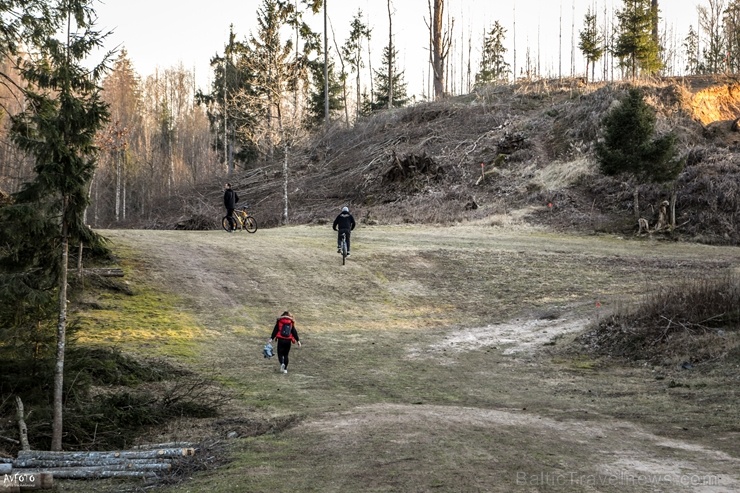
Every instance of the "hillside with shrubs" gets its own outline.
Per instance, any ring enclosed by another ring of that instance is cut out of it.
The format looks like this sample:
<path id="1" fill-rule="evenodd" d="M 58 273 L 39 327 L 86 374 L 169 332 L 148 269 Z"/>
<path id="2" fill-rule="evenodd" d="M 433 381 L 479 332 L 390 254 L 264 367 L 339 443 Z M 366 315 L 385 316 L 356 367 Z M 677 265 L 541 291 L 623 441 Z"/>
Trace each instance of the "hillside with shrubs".
<path id="1" fill-rule="evenodd" d="M 338 122 L 288 152 L 288 224 L 322 223 L 332 218 L 341 206 L 349 205 L 364 224 L 416 223 L 450 224 L 465 221 L 480 221 L 493 225 L 520 221 L 548 226 L 559 230 L 624 234 L 637 233 L 638 225 L 633 213 L 633 191 L 638 185 L 640 212 L 652 228 L 657 224 L 660 204 L 675 192 L 675 226 L 655 233 L 666 237 L 717 244 L 740 243 L 740 166 L 736 152 L 740 138 L 735 120 L 740 114 L 740 84 L 734 79 L 718 77 L 688 77 L 625 83 L 584 84 L 581 79 L 528 81 L 491 86 L 468 95 L 375 113 L 348 127 Z M 675 135 L 676 155 L 685 165 L 675 181 L 664 183 L 639 183 L 630 174 L 603 175 L 593 149 L 602 136 L 602 120 L 636 84 L 655 113 L 655 135 Z M 284 222 L 284 155 L 276 155 L 275 161 L 222 179 L 231 181 L 264 227 L 276 226 Z M 162 208 L 160 215 L 139 226 L 155 228 L 205 229 L 217 228 L 222 210 L 219 186 L 198 187 Z"/>

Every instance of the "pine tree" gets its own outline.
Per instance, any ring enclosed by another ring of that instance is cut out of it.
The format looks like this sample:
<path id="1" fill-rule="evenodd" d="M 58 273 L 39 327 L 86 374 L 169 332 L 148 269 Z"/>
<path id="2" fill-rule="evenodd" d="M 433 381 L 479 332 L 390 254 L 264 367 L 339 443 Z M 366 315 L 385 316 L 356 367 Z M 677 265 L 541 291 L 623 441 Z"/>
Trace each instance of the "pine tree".
<path id="1" fill-rule="evenodd" d="M 475 75 L 475 86 L 479 87 L 499 81 L 505 80 L 510 72 L 510 66 L 504 59 L 507 50 L 503 44 L 505 39 L 506 29 L 496 20 L 490 31 L 484 38 L 481 63 L 479 72 Z"/>
<path id="2" fill-rule="evenodd" d="M 579 34 L 580 39 L 579 46 L 586 60 L 586 76 L 588 79 L 589 65 L 592 71 L 591 80 L 594 81 L 594 75 L 596 62 L 601 58 L 604 52 L 604 36 L 599 32 L 597 24 L 597 18 L 589 7 L 584 19 L 584 28 Z"/>
<path id="3" fill-rule="evenodd" d="M 619 29 L 615 46 L 613 51 L 615 56 L 619 58 L 621 67 L 627 71 L 632 79 L 637 78 L 638 74 L 652 75 L 657 73 L 664 67 L 660 57 L 660 47 L 655 41 L 653 34 L 653 29 L 658 20 L 653 11 L 651 0 L 624 0 L 624 8 L 616 13 L 619 23 Z"/>
<path id="4" fill-rule="evenodd" d="M 308 116 L 305 122 L 310 129 L 324 123 L 325 113 L 324 65 L 323 60 L 319 62 L 310 63 L 310 67 L 314 84 L 309 96 Z M 330 63 L 328 68 L 329 90 L 329 106 L 330 114 L 344 110 L 344 104 L 341 97 L 343 91 L 341 81 L 339 81 L 335 73 L 334 63 Z"/>
<path id="5" fill-rule="evenodd" d="M 54 25 L 67 30 L 58 36 L 47 36 L 36 47 L 41 55 L 38 61 L 27 59 L 21 68 L 21 73 L 28 85 L 25 91 L 26 111 L 12 117 L 11 136 L 16 145 L 35 159 L 35 179 L 27 183 L 14 196 L 14 204 L 2 209 L 2 225 L 9 240 L 3 251 L 2 265 L 15 265 L 8 276 L 3 276 L 3 293 L 18 296 L 25 291 L 36 294 L 44 302 L 53 297 L 57 302 L 56 361 L 54 375 L 52 450 L 62 450 L 63 381 L 67 323 L 67 269 L 70 243 L 96 244 L 101 240 L 82 221 L 88 201 L 88 187 L 93 174 L 97 149 L 93 140 L 108 118 L 107 106 L 100 98 L 99 82 L 107 60 L 90 70 L 81 63 L 91 51 L 101 46 L 104 36 L 92 29 L 95 16 L 90 0 L 63 0 L 55 10 Z M 30 277 L 40 284 L 24 284 Z"/>
<path id="6" fill-rule="evenodd" d="M 398 54 L 396 48 L 390 53 L 387 45 L 383 52 L 382 67 L 392 67 L 392 78 L 393 96 L 392 107 L 397 108 L 406 106 L 410 100 L 407 94 L 407 85 L 404 79 L 404 71 L 398 70 L 396 62 Z M 388 108 L 389 99 L 388 95 L 390 86 L 387 69 L 378 71 L 374 71 L 375 79 L 375 84 L 374 101 L 370 102 L 365 99 L 364 107 L 366 112 L 371 111 L 375 111 Z"/>
<path id="7" fill-rule="evenodd" d="M 683 161 L 676 158 L 676 137 L 672 134 L 654 137 L 656 118 L 654 111 L 644 100 L 642 92 L 637 88 L 631 88 L 621 104 L 606 115 L 602 123 L 603 139 L 596 144 L 596 151 L 602 172 L 607 175 L 627 174 L 633 176 L 637 181 L 635 192 L 635 216 L 639 218 L 638 192 L 640 183 L 664 183 L 675 179 L 683 168 Z"/>

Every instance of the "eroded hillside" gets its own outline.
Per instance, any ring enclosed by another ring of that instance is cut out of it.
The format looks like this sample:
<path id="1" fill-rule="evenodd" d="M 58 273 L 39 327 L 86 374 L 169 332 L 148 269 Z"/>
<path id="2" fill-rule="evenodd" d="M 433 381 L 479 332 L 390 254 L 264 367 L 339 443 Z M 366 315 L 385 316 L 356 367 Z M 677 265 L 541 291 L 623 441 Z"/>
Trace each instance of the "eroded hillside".
<path id="1" fill-rule="evenodd" d="M 632 186 L 627 177 L 617 179 L 601 176 L 592 151 L 604 116 L 630 87 L 624 83 L 583 85 L 572 81 L 537 81 L 490 87 L 465 96 L 377 114 L 361 120 L 349 129 L 340 122 L 289 154 L 289 220 L 294 223 L 327 222 L 342 205 L 349 204 L 362 221 L 383 223 L 483 221 L 484 225 L 526 220 L 560 229 L 632 233 L 638 228 L 632 216 Z M 687 165 L 675 185 L 677 194 L 677 226 L 674 236 L 697 241 L 740 244 L 740 165 L 735 151 L 740 134 L 731 127 L 740 107 L 740 84 L 732 79 L 684 78 L 645 83 L 642 87 L 648 102 L 657 110 L 657 133 L 675 132 L 681 154 Z M 232 180 L 265 226 L 279 224 L 283 211 L 283 157 L 239 175 Z M 219 213 L 220 189 L 202 190 L 203 200 L 186 202 L 174 217 L 159 223 L 183 227 L 214 226 Z M 670 195 L 669 186 L 643 185 L 640 197 L 644 215 L 652 225 L 657 219 L 658 205 Z"/>

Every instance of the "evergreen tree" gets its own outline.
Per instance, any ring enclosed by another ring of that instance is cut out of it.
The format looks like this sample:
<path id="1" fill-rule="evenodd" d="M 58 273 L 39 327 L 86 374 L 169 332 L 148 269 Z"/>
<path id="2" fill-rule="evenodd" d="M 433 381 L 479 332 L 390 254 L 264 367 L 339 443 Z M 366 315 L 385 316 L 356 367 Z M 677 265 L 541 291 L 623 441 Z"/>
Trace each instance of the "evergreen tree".
<path id="1" fill-rule="evenodd" d="M 706 38 L 705 47 L 702 51 L 704 64 L 708 73 L 713 74 L 717 74 L 725 71 L 725 53 L 726 45 L 725 34 L 722 23 L 722 16 L 725 9 L 725 4 L 724 0 L 707 0 L 707 5 L 699 5 L 697 9 L 699 16 L 699 25 Z"/>
<path id="2" fill-rule="evenodd" d="M 686 58 L 686 64 L 685 69 L 688 75 L 696 75 L 703 72 L 703 66 L 700 62 L 699 57 L 699 41 L 698 36 L 692 25 L 690 25 L 688 33 L 684 41 L 683 46 Z"/>
<path id="3" fill-rule="evenodd" d="M 243 60 L 247 51 L 244 44 L 236 41 L 236 35 L 231 25 L 228 42 L 225 46 L 223 55 L 214 56 L 210 62 L 214 75 L 210 93 L 196 92 L 196 102 L 206 107 L 211 130 L 215 134 L 214 147 L 229 176 L 240 163 L 243 168 L 258 157 L 256 145 L 244 132 L 236 132 L 240 128 L 251 128 L 257 125 L 256 115 L 250 111 L 247 103 L 255 93 L 249 83 L 252 78 L 249 67 Z"/>
<path id="4" fill-rule="evenodd" d="M 676 138 L 672 133 L 659 137 L 654 137 L 656 118 L 654 111 L 644 100 L 642 92 L 636 88 L 631 88 L 621 104 L 606 115 L 602 123 L 603 139 L 596 144 L 596 151 L 602 172 L 607 175 L 627 174 L 635 177 L 638 184 L 645 183 L 664 183 L 675 179 L 683 168 L 683 161 L 676 159 Z M 639 207 L 637 202 L 638 188 L 635 188 L 635 215 L 639 218 Z"/>
<path id="5" fill-rule="evenodd" d="M 594 75 L 596 62 L 601 58 L 604 52 L 604 36 L 599 32 L 597 24 L 597 18 L 589 7 L 584 19 L 584 28 L 579 34 L 580 39 L 579 46 L 586 60 L 586 76 L 588 79 L 589 65 L 592 71 L 591 80 L 594 81 Z"/>
<path id="6" fill-rule="evenodd" d="M 732 73 L 738 73 L 740 70 L 740 0 L 731 0 L 724 13 L 724 25 L 725 35 L 727 42 L 727 68 Z"/>
<path id="7" fill-rule="evenodd" d="M 392 107 L 397 108 L 406 106 L 410 100 L 407 94 L 407 84 L 404 79 L 404 71 L 398 70 L 396 62 L 398 53 L 395 48 L 390 52 L 387 45 L 383 52 L 382 67 L 392 67 L 392 78 L 393 96 Z M 390 87 L 387 69 L 378 71 L 374 71 L 375 79 L 375 84 L 374 101 L 371 102 L 365 99 L 364 107 L 366 112 L 371 112 L 383 109 L 388 108 L 389 104 L 389 87 Z"/>
<path id="8" fill-rule="evenodd" d="M 363 54 L 364 42 L 369 42 L 371 35 L 371 30 L 364 24 L 362 11 L 359 8 L 352 20 L 349 37 L 341 48 L 341 52 L 343 56 L 347 61 L 355 75 L 356 103 L 356 116 L 359 116 L 361 108 L 361 71 L 364 67 Z"/>
<path id="9" fill-rule="evenodd" d="M 95 17 L 91 4 L 93 0 L 62 0 L 54 10 L 53 25 L 66 30 L 57 36 L 46 36 L 37 46 L 40 58 L 23 62 L 21 73 L 28 85 L 25 90 L 26 111 L 12 117 L 11 137 L 16 145 L 34 158 L 36 178 L 14 195 L 14 204 L 2 208 L 0 223 L 6 243 L 2 251 L 3 276 L 1 282 L 3 295 L 17 298 L 25 293 L 44 302 L 44 313 L 51 298 L 57 301 L 56 351 L 54 377 L 52 450 L 62 450 L 63 378 L 67 323 L 67 273 L 70 242 L 99 243 L 99 238 L 83 223 L 83 216 L 88 200 L 87 190 L 95 167 L 96 147 L 94 141 L 96 133 L 102 128 L 108 116 L 107 107 L 100 97 L 99 82 L 104 69 L 103 63 L 91 70 L 82 65 L 85 58 L 92 50 L 101 47 L 104 36 L 92 29 Z M 24 309 L 33 309 L 32 305 L 21 303 Z M 28 319 L 20 314 L 18 320 Z"/>
<path id="10" fill-rule="evenodd" d="M 305 122 L 310 129 L 324 123 L 325 115 L 325 96 L 324 73 L 324 67 L 323 60 L 311 63 L 310 66 L 313 82 L 312 89 L 309 96 L 308 116 Z M 345 107 L 341 97 L 343 90 L 341 81 L 336 77 L 334 63 L 330 63 L 328 69 L 329 89 L 328 93 L 329 97 L 329 106 L 330 114 L 342 111 Z"/>
<path id="11" fill-rule="evenodd" d="M 0 5 L 0 54 L 13 58 L 20 50 L 24 49 L 25 45 L 33 46 L 54 30 L 55 24 L 49 0 L 1 0 Z"/>
<path id="12" fill-rule="evenodd" d="M 632 79 L 636 78 L 639 74 L 652 75 L 657 73 L 664 67 L 660 57 L 660 47 L 656 42 L 653 36 L 653 29 L 658 21 L 651 4 L 651 0 L 624 0 L 624 8 L 616 13 L 619 23 L 619 29 L 613 55 L 619 58 L 621 67 L 627 71 Z"/>
<path id="13" fill-rule="evenodd" d="M 725 37 L 727 41 L 727 69 L 734 74 L 740 71 L 740 0 L 730 0 L 730 2 L 725 10 L 723 19 L 725 32 Z"/>
<path id="14" fill-rule="evenodd" d="M 503 44 L 505 39 L 506 29 L 496 20 L 488 34 L 484 36 L 484 40 L 479 72 L 475 75 L 475 85 L 478 87 L 493 83 L 498 81 L 505 80 L 510 72 L 510 65 L 505 61 L 504 57 L 507 51 Z"/>

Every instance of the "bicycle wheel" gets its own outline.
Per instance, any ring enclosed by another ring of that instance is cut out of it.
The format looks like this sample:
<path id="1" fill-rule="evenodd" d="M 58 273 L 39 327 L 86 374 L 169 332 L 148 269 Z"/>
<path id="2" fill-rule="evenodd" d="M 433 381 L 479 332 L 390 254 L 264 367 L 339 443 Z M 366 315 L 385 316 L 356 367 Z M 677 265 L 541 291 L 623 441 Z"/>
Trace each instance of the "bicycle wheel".
<path id="1" fill-rule="evenodd" d="M 246 216 L 246 218 L 244 221 L 244 227 L 248 233 L 255 233 L 257 230 L 257 223 L 255 219 L 251 216 Z"/>
<path id="2" fill-rule="evenodd" d="M 225 231 L 229 232 L 231 229 L 231 225 L 229 221 L 229 217 L 225 215 L 222 219 L 222 226 Z M 238 223 L 239 222 L 235 219 L 234 218 L 234 222 Z"/>
<path id="3" fill-rule="evenodd" d="M 342 264 L 343 265 L 345 265 L 347 254 L 347 246 L 345 237 L 343 236 L 341 244 Z"/>

